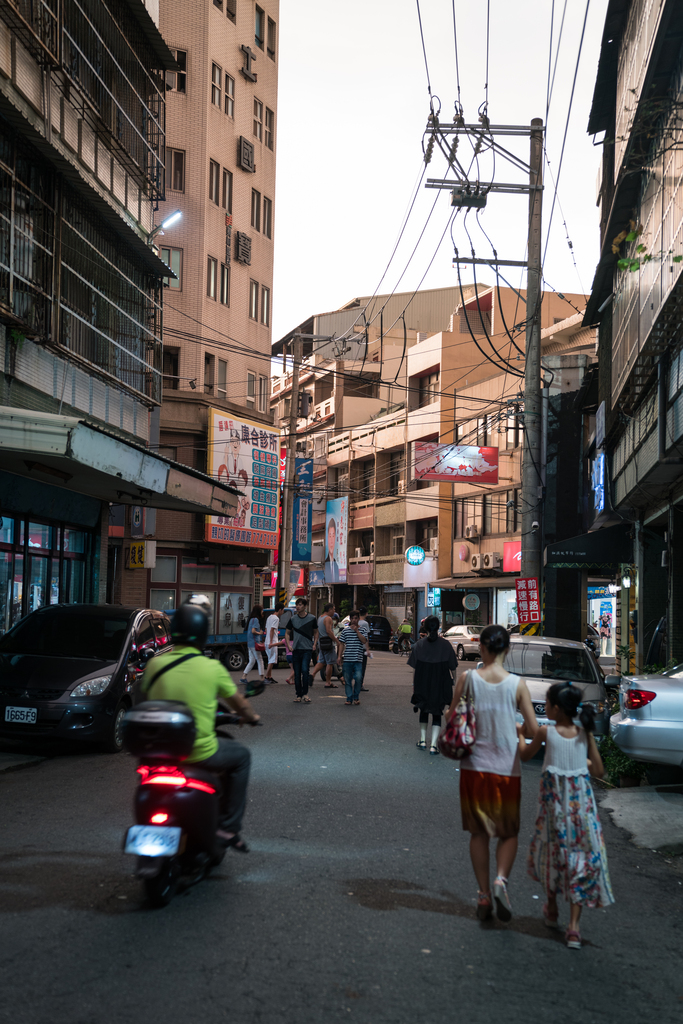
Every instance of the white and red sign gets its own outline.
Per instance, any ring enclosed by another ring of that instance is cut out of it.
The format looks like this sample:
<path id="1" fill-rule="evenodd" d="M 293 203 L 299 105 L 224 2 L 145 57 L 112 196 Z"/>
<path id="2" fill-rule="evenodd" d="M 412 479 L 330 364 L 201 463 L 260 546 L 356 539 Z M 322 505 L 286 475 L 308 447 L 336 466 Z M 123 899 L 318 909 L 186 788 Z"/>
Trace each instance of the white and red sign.
<path id="1" fill-rule="evenodd" d="M 541 623 L 541 607 L 539 598 L 538 579 L 534 577 L 529 577 L 515 580 L 518 618 L 520 624 Z"/>
<path id="2" fill-rule="evenodd" d="M 498 484 L 499 451 L 497 447 L 483 447 L 456 445 L 446 445 L 435 442 L 414 442 L 414 479 L 419 480 L 427 480 L 443 482 L 470 482 L 484 484 Z"/>
<path id="3" fill-rule="evenodd" d="M 521 539 L 516 541 L 504 542 L 503 549 L 503 572 L 515 573 L 520 571 L 521 567 Z"/>

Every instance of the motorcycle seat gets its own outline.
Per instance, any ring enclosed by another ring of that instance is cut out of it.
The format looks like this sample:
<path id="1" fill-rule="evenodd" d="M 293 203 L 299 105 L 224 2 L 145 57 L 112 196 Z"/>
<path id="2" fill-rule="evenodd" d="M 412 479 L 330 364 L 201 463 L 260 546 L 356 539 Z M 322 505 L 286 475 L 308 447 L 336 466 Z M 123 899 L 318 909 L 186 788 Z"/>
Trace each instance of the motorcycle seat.
<path id="1" fill-rule="evenodd" d="M 186 778 L 190 778 L 205 782 L 210 785 L 214 786 L 220 795 L 221 789 L 220 778 L 218 774 L 195 765 L 186 763 L 182 765 L 182 770 Z"/>

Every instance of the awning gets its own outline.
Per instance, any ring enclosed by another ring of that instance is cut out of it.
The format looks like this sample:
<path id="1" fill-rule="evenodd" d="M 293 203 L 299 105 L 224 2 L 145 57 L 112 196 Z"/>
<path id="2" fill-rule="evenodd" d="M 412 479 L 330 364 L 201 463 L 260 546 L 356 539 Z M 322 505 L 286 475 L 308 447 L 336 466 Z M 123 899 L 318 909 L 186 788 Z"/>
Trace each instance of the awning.
<path id="1" fill-rule="evenodd" d="M 545 563 L 548 567 L 559 568 L 599 569 L 616 570 L 622 563 L 632 563 L 633 557 L 632 524 L 624 523 L 602 529 L 547 546 L 545 553 Z"/>
<path id="2" fill-rule="evenodd" d="M 201 512 L 218 515 L 235 515 L 238 491 L 221 484 L 204 474 L 150 452 L 84 420 L 52 414 L 0 406 L 0 469 L 25 477 L 109 502 L 186 512 Z"/>
<path id="3" fill-rule="evenodd" d="M 479 576 L 475 574 L 461 577 L 451 577 L 438 579 L 429 585 L 443 589 L 455 589 L 466 590 L 491 588 L 500 589 L 515 589 L 515 580 L 519 574 L 500 576 L 501 575 Z"/>

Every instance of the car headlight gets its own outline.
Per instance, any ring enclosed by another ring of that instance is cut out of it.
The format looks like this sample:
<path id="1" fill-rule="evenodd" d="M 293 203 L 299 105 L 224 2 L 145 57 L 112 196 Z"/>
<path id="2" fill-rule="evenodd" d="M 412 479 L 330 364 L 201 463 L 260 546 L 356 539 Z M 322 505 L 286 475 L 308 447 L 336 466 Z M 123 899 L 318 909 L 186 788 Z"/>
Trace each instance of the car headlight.
<path id="1" fill-rule="evenodd" d="M 81 698 L 101 695 L 109 685 L 113 674 L 109 674 L 91 679 L 81 683 L 75 687 L 71 694 L 71 698 Z"/>

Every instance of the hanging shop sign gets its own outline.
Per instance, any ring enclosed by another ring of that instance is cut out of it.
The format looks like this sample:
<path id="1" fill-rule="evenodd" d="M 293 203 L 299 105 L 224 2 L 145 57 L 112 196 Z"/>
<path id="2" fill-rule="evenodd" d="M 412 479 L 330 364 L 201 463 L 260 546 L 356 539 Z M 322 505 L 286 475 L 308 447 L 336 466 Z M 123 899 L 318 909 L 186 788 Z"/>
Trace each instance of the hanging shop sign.
<path id="1" fill-rule="evenodd" d="M 521 539 L 516 541 L 504 542 L 503 549 L 503 572 L 519 572 L 521 568 Z"/>
<path id="2" fill-rule="evenodd" d="M 478 595 L 470 592 L 463 597 L 462 602 L 464 608 L 469 611 L 476 611 L 480 606 L 480 599 Z"/>
<path id="3" fill-rule="evenodd" d="M 436 442 L 414 442 L 414 480 L 427 480 L 443 482 L 471 482 L 485 484 L 498 484 L 499 448 L 440 444 Z"/>
<path id="4" fill-rule="evenodd" d="M 405 552 L 405 558 L 409 565 L 421 565 L 425 560 L 426 555 L 424 549 L 419 546 L 415 545 L 408 548 Z"/>
<path id="5" fill-rule="evenodd" d="M 541 608 L 539 598 L 538 581 L 536 577 L 520 578 L 515 581 L 519 624 L 540 623 L 541 619 Z"/>
<path id="6" fill-rule="evenodd" d="M 294 508 L 291 560 L 295 562 L 310 562 L 312 558 L 312 526 L 311 503 L 311 491 L 313 479 L 313 459 L 296 458 L 295 462 L 296 482 L 296 494 Z"/>

